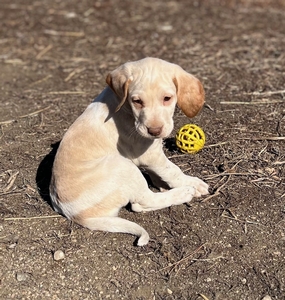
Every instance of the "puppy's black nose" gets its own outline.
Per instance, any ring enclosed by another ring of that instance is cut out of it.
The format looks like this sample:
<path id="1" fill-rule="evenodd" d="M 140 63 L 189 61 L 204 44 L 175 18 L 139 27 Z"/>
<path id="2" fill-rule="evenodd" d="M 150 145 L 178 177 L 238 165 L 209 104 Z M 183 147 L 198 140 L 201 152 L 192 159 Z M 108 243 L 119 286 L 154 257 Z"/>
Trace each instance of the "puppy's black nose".
<path id="1" fill-rule="evenodd" d="M 153 136 L 157 136 L 161 134 L 162 130 L 162 127 L 150 127 L 147 129 L 149 134 Z"/>

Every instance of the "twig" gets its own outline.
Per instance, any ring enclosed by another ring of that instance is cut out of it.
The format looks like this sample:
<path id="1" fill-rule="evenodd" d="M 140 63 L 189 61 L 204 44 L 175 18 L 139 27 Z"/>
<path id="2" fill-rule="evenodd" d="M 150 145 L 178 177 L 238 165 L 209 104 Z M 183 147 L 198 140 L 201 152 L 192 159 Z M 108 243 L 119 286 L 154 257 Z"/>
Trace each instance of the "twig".
<path id="1" fill-rule="evenodd" d="M 285 164 L 285 161 L 277 161 L 272 164 L 273 165 L 281 165 Z"/>
<path id="2" fill-rule="evenodd" d="M 70 58 L 68 59 L 74 62 L 92 62 L 92 60 L 88 58 L 80 57 L 72 57 L 74 58 Z"/>
<path id="3" fill-rule="evenodd" d="M 59 215 L 52 215 L 48 216 L 43 216 L 27 217 L 18 217 L 12 218 L 14 217 L 8 218 L 4 218 L 4 221 L 11 221 L 26 220 L 42 219 L 56 218 L 60 218 L 63 216 Z"/>
<path id="4" fill-rule="evenodd" d="M 209 300 L 209 298 L 208 298 L 204 295 L 200 293 L 201 294 L 197 294 L 200 296 L 205 300 Z"/>
<path id="5" fill-rule="evenodd" d="M 39 52 L 36 57 L 37 60 L 41 59 L 42 57 L 43 56 L 49 51 L 53 48 L 53 45 L 51 44 L 49 45 Z"/>
<path id="6" fill-rule="evenodd" d="M 227 144 L 230 142 L 228 141 L 224 142 L 222 142 L 218 143 L 205 146 L 204 148 L 216 147 L 222 145 Z"/>
<path id="7" fill-rule="evenodd" d="M 241 220 L 235 217 L 230 217 L 223 214 L 221 216 L 225 218 L 226 218 L 237 221 L 238 222 L 246 224 L 246 223 L 249 224 L 263 226 L 265 227 L 265 225 L 255 222 L 246 220 Z"/>
<path id="8" fill-rule="evenodd" d="M 20 116 L 19 118 L 25 118 L 26 117 L 35 115 L 46 110 L 50 108 L 50 106 L 48 106 L 48 107 L 41 109 L 25 115 Z"/>
<path id="9" fill-rule="evenodd" d="M 7 193 L 10 190 L 14 183 L 19 173 L 19 171 L 18 171 L 13 174 L 11 174 L 9 179 L 7 183 L 8 183 L 6 187 L 3 188 L 3 194 Z"/>
<path id="10" fill-rule="evenodd" d="M 192 258 L 193 261 L 211 261 L 221 259 L 225 259 L 225 257 L 221 256 L 217 256 L 217 257 L 206 259 L 196 259 Z"/>
<path id="11" fill-rule="evenodd" d="M 231 177 L 230 175 L 229 175 L 226 181 L 219 187 L 218 187 L 214 193 L 214 194 L 211 195 L 202 200 L 201 202 L 205 202 L 216 196 L 220 194 L 220 190 L 228 183 Z M 221 180 L 223 180 L 222 178 Z"/>
<path id="12" fill-rule="evenodd" d="M 53 91 L 55 92 L 50 92 L 47 94 L 62 95 L 77 94 L 87 94 L 83 91 Z"/>
<path id="13" fill-rule="evenodd" d="M 216 178 L 222 176 L 228 176 L 232 175 L 239 176 L 257 176 L 261 174 L 257 173 L 236 173 L 234 172 L 230 173 L 232 172 L 227 173 L 223 172 L 225 173 L 215 174 L 211 175 L 206 178 L 208 180 Z"/>
<path id="14" fill-rule="evenodd" d="M 14 59 L 8 59 L 4 61 L 5 63 L 10 64 L 22 64 L 20 65 L 27 63 L 25 62 L 20 59 L 16 59 L 18 58 Z"/>
<path id="15" fill-rule="evenodd" d="M 41 79 L 30 84 L 30 86 L 33 86 L 42 82 L 43 82 L 52 77 L 52 75 L 48 74 L 50 75 L 48 75 L 42 79 Z"/>
<path id="16" fill-rule="evenodd" d="M 17 118 L 23 118 L 35 115 L 46 110 L 50 108 L 50 106 L 48 106 L 48 107 L 41 109 L 25 115 L 20 116 Z M 1 122 L 0 121 L 0 125 L 4 124 L 8 124 L 12 123 L 16 121 L 16 119 L 12 119 L 10 120 L 5 121 Z"/>
<path id="17" fill-rule="evenodd" d="M 198 252 L 203 248 L 206 243 L 205 243 L 200 246 L 194 251 L 185 257 L 178 261 L 163 268 L 157 271 L 160 272 L 164 270 L 178 265 L 184 261 L 189 259 L 192 256 Z"/>
<path id="18" fill-rule="evenodd" d="M 0 125 L 8 124 L 12 123 L 16 121 L 16 119 L 13 119 L 9 120 L 0 122 Z"/>
<path id="19" fill-rule="evenodd" d="M 278 91 L 273 91 L 261 92 L 257 92 L 245 93 L 243 94 L 252 95 L 262 95 L 262 96 L 266 95 L 270 95 L 281 94 L 285 93 L 285 90 L 276 90 Z"/>
<path id="20" fill-rule="evenodd" d="M 267 100 L 265 101 L 256 101 L 248 102 L 232 101 L 224 101 L 220 102 L 220 104 L 225 105 L 257 105 L 272 104 L 281 103 L 285 103 L 285 100 Z"/>
<path id="21" fill-rule="evenodd" d="M 55 36 L 59 36 L 76 37 L 81 37 L 85 35 L 85 33 L 83 32 L 66 32 L 62 31 L 48 30 L 44 30 L 44 33 L 50 35 Z"/>
<path id="22" fill-rule="evenodd" d="M 3 129 L 1 125 L 1 133 L 2 133 L 0 137 L 1 140 L 4 135 Z"/>
<path id="23" fill-rule="evenodd" d="M 285 137 L 255 137 L 249 138 L 243 137 L 245 138 L 238 138 L 241 140 L 259 140 L 257 141 L 262 140 L 267 140 L 274 141 L 285 140 Z"/>
<path id="24" fill-rule="evenodd" d="M 206 103 L 204 106 L 206 108 L 207 108 L 212 111 L 215 111 L 210 105 Z"/>
<path id="25" fill-rule="evenodd" d="M 76 74 L 78 74 L 82 72 L 87 68 L 83 67 L 81 68 L 77 68 L 70 73 L 64 80 L 66 82 L 67 82 Z"/>

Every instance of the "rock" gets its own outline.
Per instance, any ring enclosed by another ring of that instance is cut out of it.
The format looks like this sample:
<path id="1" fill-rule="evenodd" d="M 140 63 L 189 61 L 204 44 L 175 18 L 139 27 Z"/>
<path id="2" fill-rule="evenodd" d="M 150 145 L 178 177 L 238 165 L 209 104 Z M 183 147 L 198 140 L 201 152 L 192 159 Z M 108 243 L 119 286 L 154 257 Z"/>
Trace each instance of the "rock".
<path id="1" fill-rule="evenodd" d="M 21 282 L 26 281 L 29 279 L 29 274 L 22 272 L 20 272 L 16 274 L 16 277 L 17 281 Z"/>
<path id="2" fill-rule="evenodd" d="M 55 251 L 53 256 L 55 261 L 63 260 L 65 257 L 65 255 L 63 251 L 62 250 L 58 250 L 56 251 Z"/>
<path id="3" fill-rule="evenodd" d="M 267 295 L 263 297 L 262 300 L 272 300 L 272 298 L 268 295 Z"/>

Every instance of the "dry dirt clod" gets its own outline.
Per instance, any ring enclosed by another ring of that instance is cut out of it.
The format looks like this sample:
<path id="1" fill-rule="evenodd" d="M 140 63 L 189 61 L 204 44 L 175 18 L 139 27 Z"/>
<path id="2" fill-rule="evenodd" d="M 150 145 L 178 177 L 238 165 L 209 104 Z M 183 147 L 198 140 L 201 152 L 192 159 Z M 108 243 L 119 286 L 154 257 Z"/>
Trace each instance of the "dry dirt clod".
<path id="1" fill-rule="evenodd" d="M 28 274 L 23 272 L 20 272 L 16 274 L 16 277 L 17 281 L 21 282 L 26 281 L 29 279 L 29 275 Z"/>
<path id="2" fill-rule="evenodd" d="M 62 250 L 58 250 L 56 251 L 55 251 L 53 256 L 55 261 L 63 260 L 65 257 L 65 255 L 63 251 Z"/>

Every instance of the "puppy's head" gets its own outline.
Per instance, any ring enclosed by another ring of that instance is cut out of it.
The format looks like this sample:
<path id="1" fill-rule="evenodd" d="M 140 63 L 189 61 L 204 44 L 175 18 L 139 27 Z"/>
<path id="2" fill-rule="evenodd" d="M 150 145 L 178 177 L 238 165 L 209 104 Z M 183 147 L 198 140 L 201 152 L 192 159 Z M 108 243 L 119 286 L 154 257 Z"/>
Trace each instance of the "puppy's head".
<path id="1" fill-rule="evenodd" d="M 200 110 L 204 103 L 204 90 L 202 84 L 197 78 L 183 70 L 180 66 L 155 58 L 146 58 L 138 61 L 126 63 L 109 74 L 106 79 L 107 83 L 117 96 L 119 100 L 117 108 L 117 111 L 127 102 L 131 107 L 137 132 L 144 137 L 152 139 L 159 138 L 165 138 L 170 134 L 173 128 L 173 116 L 176 104 L 190 118 L 195 116 Z"/>

